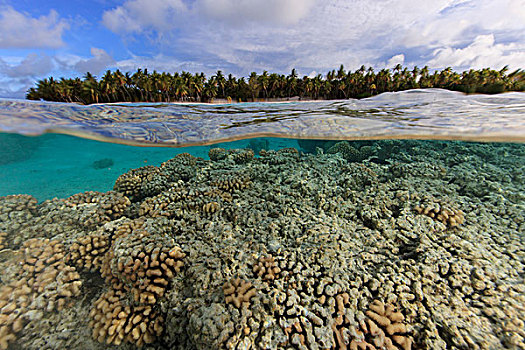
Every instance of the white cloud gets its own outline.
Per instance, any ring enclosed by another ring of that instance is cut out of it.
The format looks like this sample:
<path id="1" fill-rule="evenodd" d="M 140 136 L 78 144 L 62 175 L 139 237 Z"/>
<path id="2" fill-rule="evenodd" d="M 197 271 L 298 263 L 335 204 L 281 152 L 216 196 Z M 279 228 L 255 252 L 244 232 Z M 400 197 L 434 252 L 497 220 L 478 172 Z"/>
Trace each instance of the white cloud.
<path id="1" fill-rule="evenodd" d="M 437 62 L 434 56 L 447 48 L 454 50 L 469 45 L 479 35 L 494 34 L 497 42 L 523 41 L 522 34 L 525 30 L 525 0 L 502 0 L 497 2 L 486 0 L 421 0 L 417 4 L 410 0 L 353 0 L 222 0 L 196 0 L 187 6 L 180 0 L 161 1 L 155 0 L 144 7 L 146 0 L 128 0 L 122 5 L 104 13 L 103 22 L 107 27 L 117 33 L 126 34 L 155 33 L 163 39 L 154 43 L 164 57 L 185 57 L 183 61 L 194 61 L 205 67 L 214 65 L 218 68 L 231 67 L 234 73 L 246 74 L 253 70 L 257 71 L 268 70 L 286 72 L 296 66 L 303 75 L 314 70 L 324 72 L 344 64 L 347 69 L 356 69 L 362 65 L 392 66 L 398 63 L 421 66 L 431 62 Z"/>
<path id="2" fill-rule="evenodd" d="M 37 77 L 45 75 L 51 72 L 55 66 L 51 57 L 45 54 L 40 55 L 32 52 L 18 63 L 10 64 L 2 59 L 0 57 L 0 72 L 4 75 L 11 78 L 20 78 Z"/>
<path id="3" fill-rule="evenodd" d="M 102 22 L 107 28 L 116 33 L 140 33 L 151 29 L 160 32 L 158 33 L 176 28 L 178 15 L 186 11 L 186 5 L 180 0 L 129 0 L 122 5 L 108 11 L 104 12 Z"/>
<path id="4" fill-rule="evenodd" d="M 287 25 L 291 24 L 295 24 L 301 19 L 305 17 L 311 9 L 314 4 L 315 0 L 197 0 L 194 6 L 197 10 L 202 12 L 208 18 L 235 24 L 250 22 L 259 22 L 283 24 Z"/>
<path id="5" fill-rule="evenodd" d="M 17 11 L 11 7 L 0 7 L 0 48 L 4 49 L 9 48 L 57 48 L 63 46 L 62 36 L 64 31 L 69 28 L 69 24 L 65 20 L 60 19 L 56 11 L 51 10 L 47 16 L 42 16 L 38 18 L 33 18 L 26 14 Z"/>
<path id="6" fill-rule="evenodd" d="M 495 43 L 494 35 L 491 34 L 487 35 L 480 35 L 476 37 L 472 43 L 464 48 L 455 48 L 449 47 L 436 49 L 433 54 L 434 57 L 427 63 L 434 68 L 459 67 L 463 69 L 479 69 L 488 67 L 496 69 L 500 69 L 507 64 L 512 69 L 522 67 L 525 60 L 525 43 L 517 44 L 513 43 L 507 44 Z"/>
<path id="7" fill-rule="evenodd" d="M 399 64 L 403 65 L 405 60 L 405 58 L 404 54 L 399 54 L 392 57 L 387 61 L 386 66 L 388 68 L 392 68 Z"/>
<path id="8" fill-rule="evenodd" d="M 74 70 L 81 73 L 90 72 L 97 74 L 103 70 L 107 69 L 110 66 L 112 66 L 116 63 L 112 56 L 109 55 L 105 50 L 98 48 L 92 47 L 90 51 L 93 57 L 85 59 L 81 59 L 73 65 Z"/>

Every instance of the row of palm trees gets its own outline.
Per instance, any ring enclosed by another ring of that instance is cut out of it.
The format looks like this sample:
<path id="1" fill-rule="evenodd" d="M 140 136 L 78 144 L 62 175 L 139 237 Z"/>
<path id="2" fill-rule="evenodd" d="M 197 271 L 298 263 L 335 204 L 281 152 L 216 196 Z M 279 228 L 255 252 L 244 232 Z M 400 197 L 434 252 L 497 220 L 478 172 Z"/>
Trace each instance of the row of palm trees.
<path id="1" fill-rule="evenodd" d="M 289 75 L 264 72 L 259 75 L 253 71 L 249 77 L 236 78 L 231 73 L 226 77 L 220 70 L 207 79 L 204 73 L 193 74 L 185 71 L 175 74 L 139 69 L 133 73 L 109 70 L 99 79 L 90 73 L 86 73 L 83 78 L 61 79 L 57 80 L 52 77 L 40 80 L 27 92 L 26 99 L 80 103 L 84 104 L 122 102 L 174 102 L 178 101 L 197 102 L 210 102 L 217 98 L 235 101 L 252 101 L 264 99 L 287 98 L 297 96 L 303 99 L 335 99 L 362 98 L 390 91 L 398 91 L 417 88 L 441 88 L 471 93 L 498 93 L 506 91 L 525 91 L 525 70 L 517 70 L 509 74 L 507 66 L 500 70 L 489 69 L 471 70 L 458 73 L 449 68 L 430 74 L 427 66 L 421 69 L 416 66 L 411 70 L 398 64 L 393 70 L 382 69 L 376 73 L 373 68 L 367 68 L 363 66 L 355 71 L 346 71 L 342 64 L 339 69 L 330 71 L 324 76 L 320 74 L 313 77 L 305 76 L 300 78 L 294 68 Z"/>

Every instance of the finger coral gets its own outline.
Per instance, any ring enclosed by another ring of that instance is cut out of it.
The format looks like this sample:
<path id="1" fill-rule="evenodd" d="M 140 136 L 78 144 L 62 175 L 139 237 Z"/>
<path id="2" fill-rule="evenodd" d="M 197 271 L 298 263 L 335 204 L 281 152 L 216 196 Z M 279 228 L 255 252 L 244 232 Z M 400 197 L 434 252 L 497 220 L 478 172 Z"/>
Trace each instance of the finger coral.
<path id="1" fill-rule="evenodd" d="M 414 209 L 417 213 L 421 214 L 426 215 L 436 220 L 441 222 L 448 227 L 455 227 L 460 225 L 464 223 L 464 215 L 462 211 L 454 208 L 452 206 L 442 203 L 438 201 L 427 201 L 423 203 L 415 206 Z"/>
<path id="2" fill-rule="evenodd" d="M 396 312 L 394 306 L 376 300 L 370 305 L 366 315 L 368 318 L 365 322 L 361 322 L 361 328 L 369 342 L 379 349 L 398 350 L 410 350 L 412 346 L 412 339 L 407 335 L 407 327 L 403 322 L 405 317 L 401 312 Z"/>
<path id="3" fill-rule="evenodd" d="M 116 240 L 113 246 L 114 257 L 110 263 L 113 274 L 129 288 L 135 301 L 141 304 L 155 304 L 165 293 L 172 278 L 181 271 L 184 264 L 183 259 L 185 255 L 180 248 L 174 245 L 167 240 L 165 242 L 157 240 L 157 237 L 148 235 L 145 231 L 137 230 L 130 236 L 123 237 Z"/>
<path id="4" fill-rule="evenodd" d="M 111 244 L 110 239 L 107 235 L 101 234 L 91 234 L 79 238 L 79 239 L 70 246 L 70 252 L 68 256 L 69 260 L 73 262 L 78 267 L 93 271 L 100 268 L 105 254 L 110 248 Z"/>
<path id="5" fill-rule="evenodd" d="M 268 256 L 266 257 L 261 257 L 253 268 L 253 272 L 258 276 L 263 278 L 265 280 L 271 281 L 278 277 L 278 276 L 281 271 L 280 267 L 276 263 L 274 256 Z"/>
<path id="6" fill-rule="evenodd" d="M 110 344 L 119 345 L 125 341 L 136 344 L 138 346 L 151 343 L 163 332 L 163 317 L 156 312 L 151 305 L 133 306 L 127 305 L 125 300 L 126 296 L 123 291 L 110 290 L 104 293 L 95 301 L 94 306 L 90 312 L 92 333 L 93 337 L 100 342 L 104 342 Z"/>
<path id="7" fill-rule="evenodd" d="M 211 184 L 222 190 L 229 192 L 233 192 L 237 190 L 241 190 L 248 187 L 251 183 L 249 176 L 246 176 L 234 174 L 232 175 L 226 175 Z"/>
<path id="8" fill-rule="evenodd" d="M 218 161 L 226 158 L 228 154 L 227 150 L 226 150 L 223 148 L 213 148 L 209 150 L 208 155 L 211 161 Z"/>
<path id="9" fill-rule="evenodd" d="M 7 247 L 7 241 L 6 243 L 7 233 L 5 232 L 0 231 L 0 250 L 1 250 Z"/>
<path id="10" fill-rule="evenodd" d="M 243 305 L 249 305 L 250 301 L 256 294 L 256 290 L 253 286 L 251 282 L 245 281 L 239 278 L 235 278 L 228 282 L 223 285 L 223 289 L 225 297 L 226 304 L 233 304 L 236 308 L 240 308 L 242 304 Z"/>
<path id="11" fill-rule="evenodd" d="M 69 299 L 80 294 L 80 290 L 82 283 L 79 276 L 74 267 L 65 264 L 63 245 L 54 240 L 44 239 L 32 239 L 25 242 L 21 250 L 21 256 L 16 273 L 16 279 L 0 287 L 0 349 L 7 349 L 9 343 L 15 340 L 17 335 L 24 327 L 31 314 L 62 310 Z"/>

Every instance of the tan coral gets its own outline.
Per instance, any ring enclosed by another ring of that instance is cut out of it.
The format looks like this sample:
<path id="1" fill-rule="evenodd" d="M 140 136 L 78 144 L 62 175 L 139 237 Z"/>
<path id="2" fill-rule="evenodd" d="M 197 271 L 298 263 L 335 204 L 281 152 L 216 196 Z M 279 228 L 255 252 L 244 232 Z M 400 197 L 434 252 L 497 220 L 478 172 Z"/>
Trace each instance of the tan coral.
<path id="1" fill-rule="evenodd" d="M 249 305 L 250 301 L 256 294 L 256 290 L 253 286 L 251 282 L 245 281 L 239 278 L 235 278 L 228 282 L 223 285 L 223 289 L 225 297 L 226 304 L 233 304 L 236 308 L 240 308 L 242 304 L 243 305 Z"/>
<path id="2" fill-rule="evenodd" d="M 122 217 L 124 213 L 131 205 L 129 198 L 118 192 L 111 191 L 103 193 L 92 191 L 88 191 L 71 196 L 64 201 L 66 205 L 73 208 L 77 208 L 78 212 L 78 221 L 84 226 L 98 226 L 110 221 Z"/>
<path id="3" fill-rule="evenodd" d="M 38 201 L 34 196 L 21 194 L 19 195 L 11 195 L 0 197 L 0 214 L 8 213 L 14 211 L 19 212 L 27 210 L 32 211 L 36 209 Z"/>
<path id="4" fill-rule="evenodd" d="M 281 270 L 277 264 L 274 257 L 270 255 L 266 257 L 261 257 L 253 268 L 253 272 L 258 276 L 263 278 L 263 279 L 268 281 L 272 281 L 278 277 Z"/>
<path id="5" fill-rule="evenodd" d="M 214 201 L 204 204 L 202 207 L 202 211 L 206 214 L 212 214 L 216 212 L 220 209 L 220 204 Z"/>
<path id="6" fill-rule="evenodd" d="M 152 343 L 156 338 L 162 334 L 164 321 L 163 316 L 157 313 L 151 305 L 130 306 L 125 303 L 126 293 L 112 289 L 107 292 L 103 293 L 95 302 L 90 312 L 92 333 L 94 338 L 100 342 L 104 342 L 108 344 L 120 345 L 125 341 L 136 344 L 138 346 Z"/>
<path id="7" fill-rule="evenodd" d="M 99 234 L 91 234 L 82 237 L 72 244 L 70 248 L 70 252 L 67 258 L 71 261 L 78 267 L 93 271 L 100 268 L 105 254 L 110 249 L 111 243 L 109 235 Z"/>
<path id="8" fill-rule="evenodd" d="M 34 238 L 23 243 L 18 264 L 17 279 L 0 287 L 0 349 L 7 349 L 9 342 L 16 340 L 16 334 L 24 328 L 28 312 L 43 311 L 49 312 L 63 309 L 69 299 L 80 294 L 80 290 L 82 283 L 79 276 L 74 267 L 65 265 L 63 245 L 55 241 Z"/>
<path id="9" fill-rule="evenodd" d="M 113 239 L 116 239 L 120 237 L 126 236 L 130 234 L 135 230 L 137 230 L 143 228 L 144 224 L 144 218 L 137 218 L 139 219 L 135 219 L 127 221 L 126 221 L 119 225 L 113 234 Z"/>
<path id="10" fill-rule="evenodd" d="M 7 247 L 7 243 L 6 241 L 7 237 L 7 233 L 5 232 L 1 232 L 0 230 L 0 250 L 5 249 Z"/>
<path id="11" fill-rule="evenodd" d="M 440 203 L 439 201 L 427 201 L 423 203 L 415 206 L 414 209 L 417 213 L 429 216 L 435 220 L 442 222 L 445 225 L 449 227 L 455 227 L 460 225 L 464 223 L 464 213 L 460 210 L 456 209 L 451 206 L 444 203 Z"/>
<path id="12" fill-rule="evenodd" d="M 211 184 L 214 185 L 218 188 L 224 191 L 232 192 L 246 188 L 251 184 L 251 179 L 247 176 L 234 174 L 232 175 L 227 175 Z"/>
<path id="13" fill-rule="evenodd" d="M 137 230 L 133 234 L 127 241 L 117 241 L 117 246 L 114 250 L 114 256 L 111 260 L 113 275 L 129 287 L 135 301 L 142 304 L 154 304 L 158 302 L 159 298 L 163 297 L 172 278 L 181 271 L 185 255 L 179 247 L 175 246 L 168 246 L 161 242 L 157 242 L 155 237 L 150 237 L 145 230 Z"/>
<path id="14" fill-rule="evenodd" d="M 389 304 L 385 305 L 382 301 L 375 300 L 369 307 L 369 311 L 366 311 L 367 320 L 361 324 L 361 328 L 376 348 L 383 348 L 389 350 L 410 350 L 412 346 L 412 339 L 406 335 L 407 331 L 407 326 L 403 323 L 404 315 L 400 312 L 396 312 L 394 306 Z"/>

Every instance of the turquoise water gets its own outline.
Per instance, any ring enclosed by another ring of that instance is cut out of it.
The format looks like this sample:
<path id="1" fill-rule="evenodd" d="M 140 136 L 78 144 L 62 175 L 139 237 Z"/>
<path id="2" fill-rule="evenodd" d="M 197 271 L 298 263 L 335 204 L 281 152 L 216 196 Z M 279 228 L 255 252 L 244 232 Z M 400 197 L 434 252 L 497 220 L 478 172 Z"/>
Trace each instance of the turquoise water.
<path id="1" fill-rule="evenodd" d="M 525 349 L 525 93 L 468 96 L 437 90 L 416 90 L 357 101 L 221 105 L 172 105 L 150 104 L 84 106 L 7 100 L 0 100 L 0 227 L 0 350 L 31 349 L 382 349 Z"/>
<path id="2" fill-rule="evenodd" d="M 0 161 L 0 196 L 25 193 L 32 195 L 41 201 L 55 197 L 64 198 L 80 192 L 89 191 L 108 191 L 112 189 L 115 180 L 122 174 L 132 169 L 148 165 L 158 166 L 163 162 L 181 153 L 188 153 L 194 156 L 208 159 L 208 153 L 211 147 L 240 148 L 250 147 L 250 142 L 260 141 L 268 142 L 268 149 L 276 149 L 288 147 L 298 147 L 297 141 L 290 139 L 260 138 L 253 141 L 249 140 L 242 140 L 211 146 L 199 146 L 180 148 L 138 147 L 91 140 L 72 136 L 57 134 L 49 134 L 31 137 L 21 135 L 0 133 L 0 154 L 3 161 Z"/>

